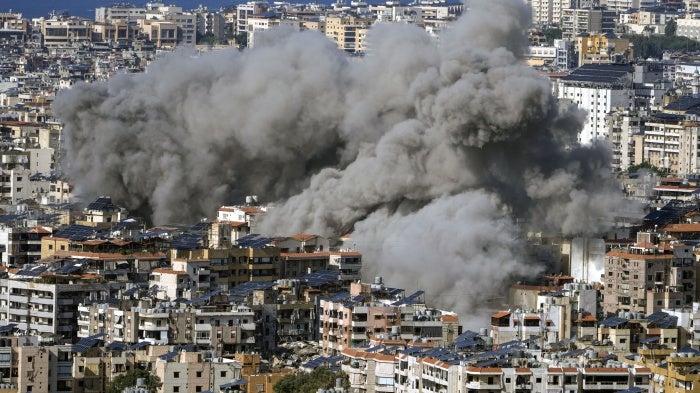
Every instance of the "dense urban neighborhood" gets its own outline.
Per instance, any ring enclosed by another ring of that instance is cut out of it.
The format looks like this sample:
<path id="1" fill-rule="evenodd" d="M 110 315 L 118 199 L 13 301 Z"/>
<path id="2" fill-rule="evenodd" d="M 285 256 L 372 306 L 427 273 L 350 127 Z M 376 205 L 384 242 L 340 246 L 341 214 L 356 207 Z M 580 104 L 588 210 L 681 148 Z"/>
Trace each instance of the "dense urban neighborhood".
<path id="1" fill-rule="evenodd" d="M 449 199 L 465 189 L 442 188 L 418 199 L 411 196 L 429 187 L 419 181 L 401 189 L 396 200 L 369 201 L 366 209 L 341 182 L 377 138 L 365 135 L 348 150 L 314 149 L 313 138 L 301 138 L 297 150 L 316 154 L 297 169 L 283 163 L 275 167 L 288 182 L 266 179 L 263 160 L 248 145 L 222 154 L 245 157 L 250 176 L 236 178 L 243 186 L 260 182 L 233 200 L 202 179 L 218 206 L 168 205 L 176 213 L 160 214 L 173 199 L 151 201 L 149 172 L 135 163 L 152 155 L 136 149 L 147 138 L 117 143 L 103 136 L 122 128 L 147 129 L 187 119 L 172 88 L 161 95 L 173 107 L 155 114 L 137 106 L 124 115 L 124 102 L 103 100 L 144 74 L 142 88 L 166 69 L 163 62 L 264 50 L 275 35 L 314 34 L 353 65 L 394 47 L 369 38 L 387 25 L 412 25 L 428 40 L 442 42 L 460 17 L 475 11 L 467 4 L 445 1 L 313 4 L 248 2 L 217 10 L 155 3 L 96 7 L 94 20 L 53 12 L 30 20 L 5 8 L 0 15 L 0 393 L 118 392 L 145 393 L 423 392 L 448 393 L 700 392 L 700 3 L 647 0 L 529 0 L 522 49 L 508 42 L 489 47 L 476 36 L 472 55 L 476 70 L 505 68 L 534 83 L 508 86 L 518 98 L 520 89 L 540 89 L 558 105 L 545 103 L 542 118 L 522 116 L 505 125 L 493 120 L 465 124 L 479 129 L 477 137 L 450 136 L 474 154 L 509 156 L 490 148 L 508 138 L 488 134 L 503 129 L 574 127 L 555 141 L 523 134 L 516 147 L 528 152 L 562 143 L 562 152 L 524 155 L 562 164 L 566 170 L 523 170 L 529 215 L 516 211 L 519 178 L 499 177 L 502 166 L 478 167 L 485 179 L 475 181 L 446 176 L 446 182 L 497 190 L 516 216 L 513 225 L 453 208 L 445 214 L 432 203 L 475 204 L 485 215 L 480 193 Z M 334 201 L 347 194 L 352 203 L 311 221 L 284 219 L 318 206 L 302 198 L 276 203 L 320 182 L 316 176 L 286 194 L 277 189 L 295 187 L 297 171 L 321 171 L 329 153 L 342 171 L 330 175 L 339 194 L 320 186 Z M 389 95 L 374 102 L 379 114 L 370 121 L 354 123 L 321 116 L 333 129 L 382 127 L 400 116 Z M 89 108 L 63 103 L 60 117 L 53 102 L 87 85 L 108 87 L 87 97 L 115 116 L 103 119 Z M 401 212 L 421 223 L 420 230 L 401 232 L 378 246 L 367 238 L 368 226 L 409 227 L 391 214 Z M 585 188 L 599 198 L 586 198 L 568 183 L 596 184 L 598 177 L 611 180 L 617 204 L 608 203 L 606 191 Z M 100 144 L 105 146 L 82 159 L 92 169 L 127 167 L 121 180 L 75 167 L 75 157 Z M 208 175 L 193 170 L 173 179 L 163 170 L 167 192 Z M 409 255 L 386 250 L 427 244 L 416 265 L 400 265 Z M 437 222 L 453 222 L 474 232 L 448 227 L 458 240 L 430 236 Z M 378 187 L 363 186 L 370 195 L 392 181 L 366 166 L 356 171 L 366 177 L 376 176 Z M 387 85 L 403 84 L 400 73 L 413 71 L 397 62 L 386 71 Z M 495 107 L 499 118 L 510 108 L 494 95 L 472 118 Z M 507 23 L 512 17 L 501 1 L 487 11 Z M 605 215 L 576 219 L 572 211 L 593 212 L 603 205 Z M 171 130 L 178 149 L 190 149 L 179 129 Z M 307 112 L 279 115 L 307 126 Z M 271 150 L 294 133 L 260 143 Z M 247 100 L 275 98 L 252 88 Z M 556 215 L 559 193 L 569 202 L 561 215 Z M 156 137 L 150 139 L 165 152 L 177 150 Z M 97 131 L 100 119 L 112 125 L 106 134 Z M 188 223 L 181 219 L 208 209 L 208 213 Z M 448 80 L 451 66 L 445 61 L 439 71 Z M 416 199 L 433 210 L 413 210 Z M 281 82 L 271 88 L 282 94 L 288 86 Z M 589 166 L 586 156 L 604 157 Z M 120 187 L 94 190 L 113 181 Z M 549 226 L 535 227 L 541 215 Z M 288 66 L 302 68 L 297 56 Z M 422 88 L 414 83 L 405 95 Z M 278 127 L 274 120 L 258 127 Z M 173 158 L 162 166 L 177 167 Z M 76 137 L 81 126 L 88 136 Z"/>

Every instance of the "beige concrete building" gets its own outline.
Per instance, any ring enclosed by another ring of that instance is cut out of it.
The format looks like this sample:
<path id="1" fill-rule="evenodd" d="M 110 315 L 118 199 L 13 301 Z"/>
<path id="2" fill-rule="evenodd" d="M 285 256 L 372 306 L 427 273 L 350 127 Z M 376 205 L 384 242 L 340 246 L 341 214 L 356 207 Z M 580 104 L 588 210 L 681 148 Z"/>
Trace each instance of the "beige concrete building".
<path id="1" fill-rule="evenodd" d="M 325 35 L 337 44 L 338 48 L 344 51 L 352 53 L 361 53 L 366 51 L 366 46 L 365 37 L 368 30 L 372 23 L 372 19 L 359 18 L 351 16 L 326 16 Z"/>
<path id="2" fill-rule="evenodd" d="M 695 122 L 685 121 L 680 114 L 665 113 L 653 116 L 645 123 L 643 134 L 636 137 L 634 163 L 637 164 L 647 162 L 656 167 L 666 169 L 671 173 L 680 174 L 688 174 L 697 173 L 700 169 L 697 145 L 700 137 L 699 133 L 700 125 Z"/>
<path id="3" fill-rule="evenodd" d="M 178 44 L 181 34 L 177 23 L 170 21 L 143 19 L 137 20 L 137 22 L 141 32 L 147 36 L 149 40 L 153 42 L 156 47 L 163 48 L 173 48 Z"/>
<path id="4" fill-rule="evenodd" d="M 697 297 L 697 281 L 695 265 L 695 258 L 692 252 L 692 247 L 679 245 L 673 248 L 673 253 L 663 253 L 646 239 L 640 239 L 648 241 L 641 241 L 627 249 L 618 249 L 608 252 L 605 259 L 605 266 L 603 296 L 603 311 L 611 315 L 621 311 L 648 314 L 660 311 L 664 308 L 673 308 L 691 304 Z"/>
<path id="5" fill-rule="evenodd" d="M 80 42 L 90 42 L 92 38 L 93 21 L 87 19 L 76 17 L 62 18 L 56 17 L 50 19 L 42 20 L 41 25 L 41 33 L 43 37 L 44 46 L 51 48 L 62 47 L 67 47 Z"/>

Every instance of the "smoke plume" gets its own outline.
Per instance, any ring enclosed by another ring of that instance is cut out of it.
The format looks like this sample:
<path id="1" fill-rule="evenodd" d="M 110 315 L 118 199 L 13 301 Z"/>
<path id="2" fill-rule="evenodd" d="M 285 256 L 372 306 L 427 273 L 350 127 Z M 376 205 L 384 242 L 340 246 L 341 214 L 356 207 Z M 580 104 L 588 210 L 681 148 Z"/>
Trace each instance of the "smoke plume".
<path id="1" fill-rule="evenodd" d="M 463 312 L 477 304 L 479 296 L 513 274 L 537 273 L 541 268 L 524 261 L 522 230 L 531 228 L 580 235 L 594 234 L 610 225 L 608 213 L 619 204 L 618 189 L 609 175 L 610 153 L 604 145 L 578 146 L 575 141 L 584 119 L 581 111 L 559 105 L 547 80 L 521 61 L 528 45 L 525 32 L 531 20 L 526 4 L 517 0 L 474 0 L 466 14 L 435 39 L 416 26 L 405 24 L 376 25 L 368 33 L 368 54 L 360 59 L 348 59 L 318 33 L 270 34 L 249 51 L 217 53 L 194 58 L 182 51 L 152 65 L 145 74 L 115 77 L 104 83 L 78 86 L 58 97 L 54 110 L 64 122 L 68 153 L 65 165 L 85 195 L 108 193 L 132 208 L 150 212 L 155 223 L 190 220 L 211 215 L 220 204 L 237 202 L 246 194 L 258 194 L 268 201 L 280 201 L 256 228 L 267 234 L 289 234 L 303 231 L 333 236 L 349 230 L 358 249 L 364 253 L 365 276 L 383 275 L 389 285 L 425 289 L 428 299 Z"/>

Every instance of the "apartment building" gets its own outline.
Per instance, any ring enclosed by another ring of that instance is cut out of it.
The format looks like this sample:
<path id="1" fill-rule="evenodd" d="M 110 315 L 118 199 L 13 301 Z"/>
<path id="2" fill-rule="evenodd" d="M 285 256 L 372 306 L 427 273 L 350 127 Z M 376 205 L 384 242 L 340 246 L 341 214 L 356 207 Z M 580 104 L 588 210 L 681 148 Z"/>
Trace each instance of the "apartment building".
<path id="1" fill-rule="evenodd" d="M 366 46 L 365 37 L 369 28 L 373 22 L 371 19 L 340 15 L 336 16 L 330 15 L 326 17 L 325 35 L 335 43 L 340 50 L 351 53 L 362 53 L 366 51 Z"/>
<path id="2" fill-rule="evenodd" d="M 635 369 L 649 370 L 652 375 L 648 382 L 649 391 L 659 392 L 678 393 L 695 390 L 700 382 L 700 375 L 697 369 L 697 365 L 700 361 L 700 355 L 694 350 L 680 351 L 671 349 L 655 348 L 639 349 L 637 355 L 628 361 L 628 363 L 634 365 Z"/>
<path id="3" fill-rule="evenodd" d="M 458 319 L 455 315 L 427 307 L 422 299 L 423 292 L 419 291 L 400 299 L 394 298 L 403 290 L 391 290 L 389 297 L 380 284 L 375 284 L 373 292 L 371 284 L 351 283 L 349 292 L 340 293 L 328 299 L 321 299 L 319 307 L 319 340 L 324 352 L 329 355 L 336 355 L 346 348 L 352 348 L 360 346 L 373 338 L 409 340 L 423 340 L 436 343 L 446 343 L 453 339 L 460 333 Z M 379 298 L 390 299 L 394 297 L 393 302 L 379 302 Z"/>
<path id="4" fill-rule="evenodd" d="M 181 307 L 177 303 L 141 301 L 135 306 L 128 307 L 128 302 L 121 307 L 98 304 L 78 307 L 79 315 L 77 320 L 79 337 L 89 337 L 96 334 L 104 334 L 105 341 L 136 345 L 146 344 L 153 345 L 195 345 L 201 348 L 208 348 L 217 356 L 230 355 L 240 352 L 249 352 L 257 349 L 256 334 L 258 327 L 255 322 L 255 313 L 252 309 L 242 305 L 234 306 L 219 302 L 217 307 L 199 308 L 195 305 L 204 299 L 195 299 L 195 303 Z"/>
<path id="5" fill-rule="evenodd" d="M 566 9 L 574 8 L 571 0 L 531 0 L 527 2 L 530 4 L 532 11 L 532 21 L 534 25 L 542 26 L 561 25 L 562 11 Z"/>
<path id="6" fill-rule="evenodd" d="M 604 139 L 608 137 L 608 129 L 605 122 L 605 116 L 615 108 L 630 108 L 633 102 L 632 75 L 632 69 L 629 65 L 607 64 L 586 64 L 573 71 L 570 75 L 560 78 L 557 82 L 557 97 L 572 102 L 587 112 L 586 120 L 577 140 L 583 144 L 589 144 L 598 139 Z"/>
<path id="7" fill-rule="evenodd" d="M 613 314 L 623 311 L 652 314 L 663 309 L 690 305 L 696 300 L 697 284 L 696 264 L 692 246 L 676 245 L 671 252 L 664 253 L 651 244 L 649 236 L 640 235 L 636 244 L 625 249 L 615 249 L 606 254 L 603 295 L 603 312 Z"/>
<path id="8" fill-rule="evenodd" d="M 41 256 L 41 239 L 51 234 L 50 230 L 42 227 L 34 227 L 32 228 L 13 226 L 0 225 L 0 249 L 2 253 L 2 266 L 20 267 L 38 261 Z"/>
<path id="9" fill-rule="evenodd" d="M 635 157 L 635 152 L 633 140 L 634 135 L 640 133 L 641 125 L 641 118 L 634 111 L 619 109 L 613 109 L 612 112 L 607 114 L 605 118 L 605 122 L 607 127 L 608 140 L 612 149 L 613 155 L 611 164 L 615 171 L 624 171 L 632 165 L 638 163 Z"/>
<path id="10" fill-rule="evenodd" d="M 140 30 L 149 40 L 153 42 L 156 47 L 163 48 L 174 48 L 181 39 L 182 36 L 178 24 L 172 21 L 144 19 L 139 19 L 137 22 Z"/>
<path id="11" fill-rule="evenodd" d="M 562 30 L 562 39 L 574 41 L 576 37 L 584 33 L 612 33 L 615 28 L 616 12 L 602 8 L 592 8 L 567 8 L 562 10 L 562 14 L 560 26 Z"/>
<path id="12" fill-rule="evenodd" d="M 533 367 L 513 365 L 507 366 L 508 361 L 483 362 L 462 360 L 442 348 L 411 348 L 395 353 L 380 349 L 369 348 L 365 349 L 344 349 L 341 354 L 343 358 L 341 369 L 349 375 L 351 386 L 356 392 L 410 392 L 423 391 L 453 393 L 485 392 L 492 393 L 504 392 L 516 393 L 555 392 L 559 393 L 582 392 L 648 391 L 651 387 L 652 373 L 649 368 L 638 365 L 628 367 L 620 362 L 598 365 L 596 359 L 591 359 L 583 364 L 545 364 Z M 393 378 L 388 377 L 390 368 L 393 362 Z M 526 358 L 517 358 L 513 360 L 516 364 Z"/>
<path id="13" fill-rule="evenodd" d="M 0 319 L 16 324 L 17 329 L 28 334 L 38 335 L 46 334 L 69 340 L 77 335 L 76 321 L 78 317 L 78 306 L 84 303 L 109 299 L 113 294 L 112 285 L 99 282 L 99 278 L 87 276 L 80 278 L 54 276 L 53 279 L 45 278 L 39 278 L 41 273 L 32 268 L 25 268 L 14 273 L 19 279 L 5 278 L 0 280 Z"/>
<path id="14" fill-rule="evenodd" d="M 352 251 L 345 251 L 341 252 L 306 252 L 296 253 L 282 252 L 280 255 L 280 269 L 282 278 L 297 278 L 316 271 L 331 271 L 338 272 L 338 278 L 340 285 L 347 286 L 361 279 L 360 271 L 362 264 L 362 257 L 361 253 Z"/>
<path id="15" fill-rule="evenodd" d="M 629 40 L 617 38 L 613 33 L 606 34 L 590 34 L 586 36 L 577 36 L 575 39 L 575 50 L 578 54 L 578 65 L 599 63 L 606 64 L 617 62 L 631 62 L 634 58 L 633 48 Z"/>
<path id="16" fill-rule="evenodd" d="M 638 137 L 639 146 L 635 145 L 635 163 L 648 162 L 652 165 L 668 170 L 670 173 L 685 174 L 697 173 L 699 169 L 698 151 L 697 147 L 699 139 L 699 123 L 684 120 L 684 116 L 667 113 L 658 113 L 651 115 L 649 120 L 644 125 L 643 135 Z"/>
<path id="17" fill-rule="evenodd" d="M 53 17 L 53 18 L 42 20 L 40 28 L 43 40 L 43 45 L 49 48 L 68 47 L 72 46 L 73 44 L 91 42 L 92 30 L 94 22 L 88 19 L 76 17 Z"/>
<path id="18" fill-rule="evenodd" d="M 138 7 L 128 4 L 114 4 L 116 5 L 105 7 L 95 7 L 95 22 L 111 22 L 115 20 L 132 21 L 145 18 L 146 11 L 146 7 Z"/>
<path id="19" fill-rule="evenodd" d="M 606 6 L 608 10 L 619 12 L 626 12 L 632 10 L 637 10 L 645 8 L 651 8 L 659 5 L 659 2 L 655 0 L 600 0 L 601 6 Z"/>
<path id="20" fill-rule="evenodd" d="M 239 34 L 246 33 L 248 24 L 248 18 L 254 15 L 260 15 L 264 13 L 268 10 L 269 6 L 267 2 L 251 1 L 244 4 L 240 4 L 236 6 L 236 23 L 234 31 L 234 34 Z"/>

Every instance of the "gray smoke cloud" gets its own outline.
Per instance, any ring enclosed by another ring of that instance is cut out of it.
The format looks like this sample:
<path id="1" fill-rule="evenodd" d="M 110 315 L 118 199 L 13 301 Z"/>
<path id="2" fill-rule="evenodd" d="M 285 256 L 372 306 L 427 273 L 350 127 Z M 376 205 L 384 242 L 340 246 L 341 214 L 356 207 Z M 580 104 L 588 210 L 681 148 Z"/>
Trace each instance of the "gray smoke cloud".
<path id="1" fill-rule="evenodd" d="M 581 235 L 595 234 L 609 226 L 610 212 L 620 205 L 619 190 L 609 172 L 610 152 L 605 145 L 577 146 L 575 140 L 584 120 L 582 111 L 558 105 L 547 80 L 521 61 L 527 47 L 528 7 L 519 0 L 474 0 L 463 17 L 451 25 L 437 41 L 416 26 L 405 24 L 376 25 L 368 33 L 368 54 L 362 59 L 348 59 L 317 33 L 273 33 L 256 42 L 256 48 L 241 53 L 227 52 L 193 58 L 181 52 L 152 65 L 145 74 L 116 77 L 105 83 L 78 86 L 56 98 L 55 111 L 64 123 L 68 152 L 65 166 L 86 195 L 107 193 L 131 207 L 150 212 L 156 224 L 210 216 L 219 204 L 236 202 L 246 193 L 281 202 L 264 217 L 257 230 L 269 234 L 289 234 L 302 231 L 335 236 L 351 229 L 353 240 L 364 255 L 364 276 L 383 275 L 389 285 L 423 289 L 434 304 L 466 312 L 479 305 L 479 296 L 513 275 L 538 273 L 544 267 L 531 265 L 522 254 L 524 228 Z"/>

